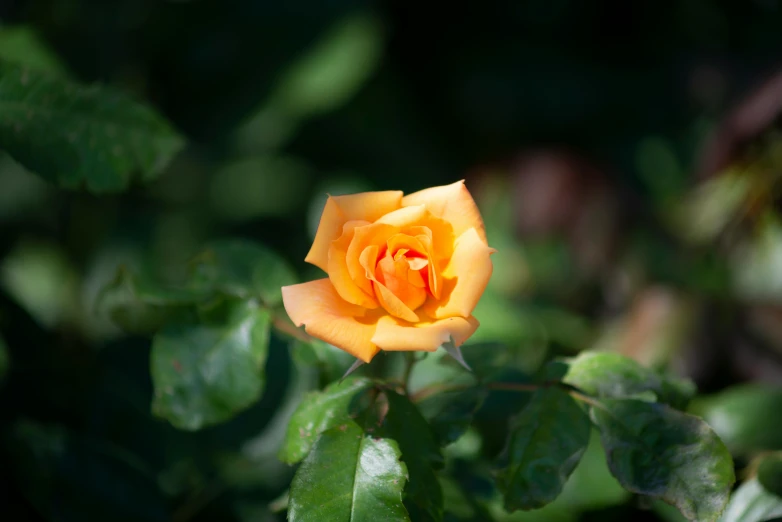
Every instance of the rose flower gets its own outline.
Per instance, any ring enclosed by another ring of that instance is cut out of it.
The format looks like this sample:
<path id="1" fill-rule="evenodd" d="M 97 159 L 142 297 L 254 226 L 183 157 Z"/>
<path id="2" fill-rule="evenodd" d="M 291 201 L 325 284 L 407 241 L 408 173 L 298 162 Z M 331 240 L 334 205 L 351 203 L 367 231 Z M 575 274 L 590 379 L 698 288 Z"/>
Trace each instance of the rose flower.
<path id="1" fill-rule="evenodd" d="M 311 249 L 304 260 L 319 267 L 329 274 L 327 278 L 281 288 L 285 309 L 296 326 L 304 325 L 307 333 L 347 352 L 367 363 L 380 351 L 433 351 L 450 340 L 458 347 L 475 332 L 479 324 L 471 314 L 485 289 L 493 270 L 490 255 L 496 251 L 488 246 L 483 222 L 477 207 L 463 180 L 450 185 L 426 189 L 406 196 L 400 191 L 369 192 L 328 198 Z"/>

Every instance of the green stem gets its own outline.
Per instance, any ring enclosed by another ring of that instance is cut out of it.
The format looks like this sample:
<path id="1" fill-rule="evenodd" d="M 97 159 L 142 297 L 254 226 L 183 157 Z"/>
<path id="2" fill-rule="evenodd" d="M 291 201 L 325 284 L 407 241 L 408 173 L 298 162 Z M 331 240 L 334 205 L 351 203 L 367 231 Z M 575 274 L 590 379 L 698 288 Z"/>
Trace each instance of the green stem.
<path id="1" fill-rule="evenodd" d="M 555 386 L 560 387 L 566 391 L 575 399 L 595 407 L 604 407 L 598 400 L 560 381 L 553 381 L 539 384 L 500 382 L 490 382 L 483 385 L 487 390 L 506 391 L 512 391 L 524 393 L 534 392 L 544 388 Z M 434 395 L 441 393 L 466 390 L 475 387 L 474 385 L 459 384 L 455 385 L 443 384 L 437 384 L 422 389 L 415 393 L 410 395 L 411 402 L 419 402 Z"/>

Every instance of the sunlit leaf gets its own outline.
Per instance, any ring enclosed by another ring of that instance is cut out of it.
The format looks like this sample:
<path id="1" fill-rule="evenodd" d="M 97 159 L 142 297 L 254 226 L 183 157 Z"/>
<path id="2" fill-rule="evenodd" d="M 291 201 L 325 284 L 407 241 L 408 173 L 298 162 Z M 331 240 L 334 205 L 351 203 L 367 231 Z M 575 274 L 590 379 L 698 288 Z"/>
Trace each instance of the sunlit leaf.
<path id="1" fill-rule="evenodd" d="M 153 110 L 114 90 L 95 86 L 85 87 L 31 68 L 0 61 L 0 147 L 28 169 L 65 188 L 76 188 L 84 185 L 93 192 L 115 192 L 127 188 L 134 176 L 144 181 L 155 178 L 182 147 L 183 139 Z"/>
<path id="2" fill-rule="evenodd" d="M 410 521 L 402 501 L 402 493 L 406 480 L 406 469 L 401 460 L 401 453 L 395 441 L 371 436 L 365 432 L 355 421 L 350 420 L 344 424 L 330 429 L 322 433 L 297 471 L 290 488 L 288 518 L 289 522 L 355 522 L 359 521 L 396 522 Z"/>
<path id="3" fill-rule="evenodd" d="M 443 457 L 429 425 L 416 406 L 406 397 L 387 390 L 388 410 L 382 426 L 382 434 L 397 442 L 402 453 L 402 459 L 407 467 L 409 479 L 405 494 L 405 505 L 413 520 L 439 522 L 443 515 L 443 500 L 441 488 L 434 470 L 443 467 Z"/>
<path id="4" fill-rule="evenodd" d="M 734 292 L 736 297 L 742 299 L 768 301 L 779 303 L 782 299 L 782 278 L 779 271 L 782 266 L 782 223 L 776 214 L 769 212 L 763 216 L 757 227 L 757 231 L 748 237 L 744 243 L 735 248 L 730 260 L 733 274 Z"/>
<path id="5" fill-rule="evenodd" d="M 510 430 L 510 438 L 502 458 L 505 467 L 499 471 L 497 482 L 505 497 L 505 509 L 509 511 L 537 509 L 553 501 L 561 492 L 567 480 L 578 464 L 589 442 L 591 426 L 586 412 L 564 390 L 552 387 L 537 391 L 519 416 L 514 420 Z"/>
<path id="6" fill-rule="evenodd" d="M 651 391 L 658 400 L 680 409 L 684 407 L 695 393 L 695 385 L 690 381 L 668 375 L 664 375 L 643 366 L 631 359 L 615 353 L 605 352 L 586 352 L 566 361 L 567 368 L 566 373 L 562 379 L 565 383 L 572 385 L 589 394 L 597 397 L 614 398 L 632 397 Z"/>
<path id="7" fill-rule="evenodd" d="M 732 459 L 726 447 L 708 425 L 697 417 L 680 412 L 665 405 L 629 399 L 603 399 L 600 405 L 591 408 L 592 419 L 599 429 L 611 472 L 624 487 L 633 492 L 658 498 L 676 506 L 688 520 L 704 522 L 717 520 L 728 501 L 729 494 L 735 479 Z"/>
<path id="8" fill-rule="evenodd" d="M 167 420 L 180 429 L 195 430 L 227 420 L 260 398 L 265 382 L 264 366 L 268 350 L 270 314 L 251 302 L 226 304 L 222 321 L 207 323 L 185 320 L 171 322 L 153 338 L 151 360 L 151 371 L 155 393 L 152 408 L 154 414 Z"/>
<path id="9" fill-rule="evenodd" d="M 207 247 L 194 261 L 193 283 L 196 288 L 216 290 L 242 298 L 258 298 L 268 305 L 276 305 L 282 303 L 281 287 L 296 283 L 296 277 L 291 267 L 278 254 L 262 245 L 239 239 L 226 239 L 215 242 Z"/>
<path id="10" fill-rule="evenodd" d="M 693 404 L 692 411 L 705 419 L 735 455 L 747 455 L 755 452 L 777 450 L 782 450 L 782 417 L 768 413 L 782 411 L 782 392 L 779 388 L 758 384 L 750 384 L 729 388 L 713 396 L 700 398 Z"/>
<path id="11" fill-rule="evenodd" d="M 672 229 L 684 239 L 698 243 L 712 241 L 733 221 L 740 217 L 738 214 L 750 193 L 753 181 L 744 171 L 729 171 L 703 183 L 697 187 L 669 212 Z"/>
<path id="12" fill-rule="evenodd" d="M 782 516 L 782 498 L 769 492 L 755 479 L 751 479 L 741 484 L 733 494 L 729 503 L 719 521 L 724 522 L 767 522 Z"/>
<path id="13" fill-rule="evenodd" d="M 292 464 L 301 460 L 307 455 L 320 434 L 331 428 L 343 425 L 355 417 L 361 405 L 358 396 L 371 388 L 373 384 L 371 380 L 363 378 L 350 378 L 340 382 L 334 383 L 324 390 L 308 394 L 301 402 L 289 421 L 284 443 L 279 453 L 279 458 L 285 462 Z"/>

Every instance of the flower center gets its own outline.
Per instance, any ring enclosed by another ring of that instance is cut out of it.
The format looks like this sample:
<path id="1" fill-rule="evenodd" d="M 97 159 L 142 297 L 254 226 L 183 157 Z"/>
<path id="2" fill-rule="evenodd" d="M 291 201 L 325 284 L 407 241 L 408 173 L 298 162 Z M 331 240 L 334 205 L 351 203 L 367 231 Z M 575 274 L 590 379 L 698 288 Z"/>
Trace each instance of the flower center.
<path id="1" fill-rule="evenodd" d="M 380 304 L 392 315 L 410 321 L 419 320 L 414 311 L 424 304 L 428 296 L 432 294 L 431 283 L 435 274 L 430 274 L 430 249 L 431 241 L 427 235 L 415 236 L 398 232 L 388 239 L 384 245 L 374 245 L 366 247 L 360 257 L 361 264 L 366 271 L 366 277 L 373 282 L 373 288 Z"/>

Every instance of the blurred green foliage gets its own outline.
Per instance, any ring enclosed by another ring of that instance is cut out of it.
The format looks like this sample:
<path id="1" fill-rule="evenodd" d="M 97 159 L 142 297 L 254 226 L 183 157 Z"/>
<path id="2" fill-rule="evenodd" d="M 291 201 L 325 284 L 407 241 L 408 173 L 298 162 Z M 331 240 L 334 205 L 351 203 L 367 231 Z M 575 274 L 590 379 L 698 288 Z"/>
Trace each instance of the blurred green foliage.
<path id="1" fill-rule="evenodd" d="M 284 521 L 295 462 L 304 461 L 327 481 L 348 480 L 362 455 L 379 455 L 393 472 L 381 480 L 405 497 L 414 520 L 541 521 L 682 520 L 678 512 L 622 489 L 607 467 L 605 449 L 625 448 L 608 459 L 623 486 L 647 494 L 658 485 L 620 472 L 640 454 L 655 453 L 659 441 L 630 440 L 612 416 L 591 409 L 598 426 L 552 465 L 565 475 L 552 483 L 539 479 L 538 499 L 563 492 L 544 508 L 511 513 L 490 465 L 513 440 L 506 490 L 514 485 L 513 467 L 566 431 L 561 417 L 537 415 L 539 403 L 561 399 L 472 386 L 495 381 L 527 384 L 565 364 L 565 380 L 656 426 L 702 461 L 712 465 L 704 445 L 721 452 L 706 425 L 648 399 L 683 408 L 699 388 L 688 410 L 703 417 L 734 455 L 740 482 L 721 520 L 751 522 L 782 517 L 777 450 L 782 378 L 780 186 L 779 83 L 766 92 L 752 90 L 780 67 L 782 11 L 775 2 L 577 2 L 573 0 L 477 3 L 457 9 L 399 3 L 122 0 L 9 0 L 0 6 L 0 520 L 230 522 Z M 355 379 L 315 392 L 340 378 L 353 360 L 331 346 L 304 338 L 291 329 L 280 307 L 279 286 L 322 276 L 304 261 L 327 194 L 387 189 L 415 190 L 463 178 L 483 209 L 496 272 L 475 313 L 482 325 L 463 352 L 472 376 L 438 352 L 417 364 L 407 385 L 417 404 L 392 394 L 388 429 L 399 443 L 363 439 L 349 452 L 343 444 L 362 420 L 330 416 L 349 399 L 329 394 L 348 385 L 369 391 L 366 376 L 402 376 L 403 356 L 381 356 Z M 338 478 L 314 466 L 316 442 L 345 462 Z M 400 514 L 404 509 L 368 479 L 361 495 Z M 536 418 L 540 429 L 522 437 L 518 415 Z M 318 404 L 318 427 L 298 404 Z M 441 384 L 468 387 L 426 397 Z M 718 483 L 724 487 L 732 470 L 720 470 Z M 681 478 L 701 488 L 702 476 Z M 567 456 L 582 455 L 573 468 Z"/>

